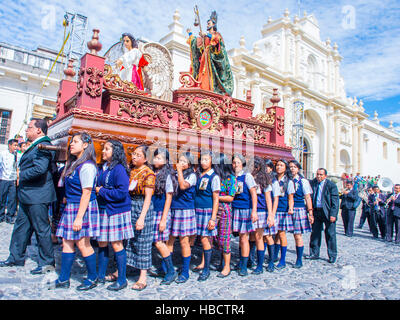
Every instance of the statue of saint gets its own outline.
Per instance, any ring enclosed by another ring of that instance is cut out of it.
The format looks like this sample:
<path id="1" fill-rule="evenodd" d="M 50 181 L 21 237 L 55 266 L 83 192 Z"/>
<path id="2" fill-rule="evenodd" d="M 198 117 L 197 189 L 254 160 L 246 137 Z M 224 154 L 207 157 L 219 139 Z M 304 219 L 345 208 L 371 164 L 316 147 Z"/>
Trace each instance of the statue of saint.
<path id="1" fill-rule="evenodd" d="M 198 37 L 193 36 L 192 31 L 188 29 L 189 38 L 187 41 L 190 47 L 191 57 L 191 62 L 190 73 L 192 74 L 193 78 L 200 82 L 200 88 L 222 94 L 226 94 L 231 96 L 234 88 L 234 84 L 232 72 L 222 36 L 217 30 L 217 15 L 215 11 L 213 11 L 210 18 L 207 22 L 207 33 L 200 32 Z"/>
<path id="2" fill-rule="evenodd" d="M 138 48 L 137 42 L 133 36 L 127 32 L 122 35 L 122 40 L 126 51 L 116 62 L 117 69 L 119 70 L 119 75 L 121 79 L 125 81 L 129 81 L 135 84 L 139 90 L 144 90 L 142 72 L 142 68 L 148 64 L 148 63 L 144 58 L 141 52 Z"/>

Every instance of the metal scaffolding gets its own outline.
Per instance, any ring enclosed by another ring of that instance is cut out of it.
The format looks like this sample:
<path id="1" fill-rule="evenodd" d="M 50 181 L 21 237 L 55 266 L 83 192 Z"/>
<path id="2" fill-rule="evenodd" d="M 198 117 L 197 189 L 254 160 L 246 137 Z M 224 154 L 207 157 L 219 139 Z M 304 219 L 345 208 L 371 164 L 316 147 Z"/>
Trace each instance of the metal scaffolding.
<path id="1" fill-rule="evenodd" d="M 74 64 L 76 73 L 78 70 L 79 63 L 77 63 L 86 51 L 86 35 L 88 27 L 88 18 L 80 14 L 67 12 L 65 13 L 64 18 L 67 24 L 66 30 L 67 34 L 70 33 L 65 52 L 66 59 L 65 64 L 65 70 L 67 67 L 69 59 L 74 59 L 75 63 Z"/>
<path id="2" fill-rule="evenodd" d="M 304 140 L 304 103 L 300 101 L 295 101 L 293 104 L 292 130 L 292 153 L 295 159 L 303 166 L 303 162 Z"/>

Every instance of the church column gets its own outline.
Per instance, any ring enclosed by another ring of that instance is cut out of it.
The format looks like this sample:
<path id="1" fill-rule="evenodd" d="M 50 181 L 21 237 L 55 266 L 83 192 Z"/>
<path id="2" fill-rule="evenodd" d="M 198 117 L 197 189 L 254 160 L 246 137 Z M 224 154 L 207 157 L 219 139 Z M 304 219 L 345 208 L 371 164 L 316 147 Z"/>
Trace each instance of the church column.
<path id="1" fill-rule="evenodd" d="M 358 125 L 357 117 L 352 117 L 352 163 L 353 175 L 359 171 L 358 163 L 359 147 L 360 147 L 357 135 L 358 131 Z"/>
<path id="2" fill-rule="evenodd" d="M 357 125 L 358 137 L 358 171 L 359 171 L 361 175 L 367 175 L 367 172 L 364 172 L 363 167 L 363 135 L 362 131 L 363 127 L 363 124 L 359 124 Z"/>
<path id="3" fill-rule="evenodd" d="M 298 33 L 295 38 L 295 74 L 295 78 L 300 78 L 300 43 L 301 37 Z"/>
<path id="4" fill-rule="evenodd" d="M 333 107 L 331 105 L 327 105 L 326 121 L 327 125 L 326 127 L 327 129 L 326 141 L 327 169 L 329 173 L 333 172 L 334 164 L 334 156 L 333 141 L 332 137 L 334 136 L 334 131 L 333 127 L 334 117 Z"/>
<path id="5" fill-rule="evenodd" d="M 243 100 L 244 101 L 246 100 L 245 87 L 245 83 L 244 83 L 246 78 L 245 75 L 246 74 L 245 70 L 243 70 L 236 75 L 237 81 L 237 86 L 236 95 L 237 99 Z"/>
<path id="6" fill-rule="evenodd" d="M 300 96 L 301 93 L 299 92 L 298 91 L 292 94 L 292 88 L 288 86 L 284 86 L 282 89 L 282 104 L 285 110 L 285 144 L 290 145 L 289 142 L 289 137 L 290 139 L 292 135 L 293 115 L 293 111 L 292 98 L 296 93 L 296 96 Z M 292 143 L 293 145 L 293 140 Z"/>
<path id="7" fill-rule="evenodd" d="M 339 169 L 340 153 L 339 146 L 340 142 L 339 137 L 340 139 L 340 128 L 339 115 L 339 111 L 338 109 L 334 109 L 335 129 L 335 134 L 334 138 L 335 142 L 335 153 L 334 151 L 335 156 L 334 173 L 339 174 Z"/>
<path id="8" fill-rule="evenodd" d="M 257 72 L 253 80 L 251 82 L 251 102 L 254 104 L 253 115 L 254 116 L 262 112 L 261 94 L 260 85 L 261 83 L 260 78 L 258 73 Z"/>

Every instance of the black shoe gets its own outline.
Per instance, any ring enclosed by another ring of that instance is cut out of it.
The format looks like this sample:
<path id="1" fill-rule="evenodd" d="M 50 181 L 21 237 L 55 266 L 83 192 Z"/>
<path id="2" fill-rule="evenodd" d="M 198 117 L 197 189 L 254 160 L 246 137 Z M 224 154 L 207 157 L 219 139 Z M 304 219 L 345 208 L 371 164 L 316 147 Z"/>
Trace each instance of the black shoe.
<path id="1" fill-rule="evenodd" d="M 336 262 L 336 258 L 330 258 L 329 257 L 328 262 L 332 264 Z"/>
<path id="2" fill-rule="evenodd" d="M 198 281 L 204 281 L 208 279 L 210 275 L 210 271 L 208 270 L 209 271 L 205 271 L 203 270 L 199 276 L 198 279 Z"/>
<path id="3" fill-rule="evenodd" d="M 151 277 L 156 277 L 156 278 L 160 277 L 164 277 L 165 276 L 165 272 L 160 267 L 159 269 L 154 267 L 153 267 L 149 269 L 148 272 Z"/>
<path id="4" fill-rule="evenodd" d="M 270 264 L 268 265 L 266 270 L 268 270 L 266 271 L 271 273 L 274 272 L 275 267 L 274 264 Z"/>
<path id="5" fill-rule="evenodd" d="M 114 291 L 118 291 L 123 289 L 127 287 L 128 282 L 126 280 L 124 284 L 120 285 L 118 281 L 115 282 L 107 287 L 108 290 Z"/>
<path id="6" fill-rule="evenodd" d="M 52 265 L 47 265 L 42 267 L 40 266 L 30 271 L 31 274 L 34 275 L 44 274 L 55 270 L 55 267 Z"/>
<path id="7" fill-rule="evenodd" d="M 360 229 L 364 228 L 362 227 L 364 226 L 360 226 L 360 225 L 355 228 Z"/>
<path id="8" fill-rule="evenodd" d="M 194 267 L 191 269 L 192 272 L 197 273 L 201 272 L 203 269 L 204 268 L 200 268 Z"/>
<path id="9" fill-rule="evenodd" d="M 0 267 L 5 267 L 20 266 L 24 266 L 24 263 L 16 263 L 8 259 L 4 261 L 0 261 Z"/>
<path id="10" fill-rule="evenodd" d="M 305 256 L 305 259 L 312 260 L 318 260 L 319 258 L 319 256 L 313 255 L 308 255 L 310 256 Z"/>
<path id="11" fill-rule="evenodd" d="M 190 278 L 187 278 L 181 274 L 175 281 L 177 283 L 184 283 Z"/>
<path id="12" fill-rule="evenodd" d="M 95 288 L 97 285 L 97 279 L 95 280 L 85 279 L 85 282 L 80 285 L 76 288 L 79 291 L 86 291 Z M 88 283 L 85 283 L 86 282 Z"/>
<path id="13" fill-rule="evenodd" d="M 178 277 L 178 273 L 176 272 L 175 272 L 171 275 L 166 276 L 168 275 L 166 275 L 163 280 L 162 280 L 160 284 L 163 285 L 169 285 L 173 282 L 174 282 L 177 277 Z"/>
<path id="14" fill-rule="evenodd" d="M 50 285 L 48 289 L 49 290 L 60 288 L 64 289 L 68 289 L 70 286 L 70 280 L 68 280 L 61 282 L 58 279 L 50 283 Z"/>
<path id="15" fill-rule="evenodd" d="M 6 223 L 10 224 L 14 224 L 16 219 L 15 217 L 7 217 L 6 219 Z"/>

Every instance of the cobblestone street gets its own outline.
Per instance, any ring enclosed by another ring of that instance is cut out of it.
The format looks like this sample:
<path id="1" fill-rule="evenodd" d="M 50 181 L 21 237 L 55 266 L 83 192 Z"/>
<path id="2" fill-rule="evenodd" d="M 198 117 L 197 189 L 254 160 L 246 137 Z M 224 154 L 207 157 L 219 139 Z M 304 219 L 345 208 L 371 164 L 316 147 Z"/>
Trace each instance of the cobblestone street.
<path id="1" fill-rule="evenodd" d="M 35 258 L 36 254 L 35 239 L 32 237 L 32 245 L 28 247 L 28 256 L 24 267 L 10 267 L 0 268 L 0 300 L 11 300 L 38 299 L 42 300 L 65 299 L 147 299 L 185 300 L 198 299 L 230 299 L 234 300 L 249 299 L 339 299 L 400 299 L 400 247 L 396 244 L 373 239 L 369 232 L 367 222 L 362 230 L 356 228 L 353 238 L 344 237 L 342 220 L 340 217 L 337 226 L 338 256 L 337 262 L 332 265 L 328 263 L 325 243 L 323 239 L 321 250 L 321 259 L 316 261 L 303 260 L 303 267 L 299 270 L 292 267 L 296 258 L 293 236 L 288 235 L 287 267 L 279 272 L 269 273 L 265 271 L 262 275 L 257 276 L 250 274 L 246 277 L 239 277 L 236 272 L 232 272 L 230 277 L 224 279 L 216 278 L 217 272 L 212 272 L 211 277 L 205 282 L 197 282 L 198 275 L 191 272 L 189 281 L 185 284 L 174 283 L 169 286 L 160 285 L 160 279 L 148 277 L 148 286 L 143 292 L 137 292 L 130 289 L 137 277 L 130 269 L 128 275 L 129 287 L 117 293 L 108 291 L 102 284 L 88 292 L 79 292 L 75 289 L 85 276 L 85 265 L 79 253 L 73 267 L 70 289 L 47 290 L 47 279 L 55 279 L 60 269 L 61 247 L 55 246 L 57 267 L 55 272 L 46 275 L 34 276 L 28 272 L 36 266 Z M 0 260 L 7 258 L 12 229 L 11 225 L 2 222 L 0 226 Z M 232 265 L 238 261 L 237 251 L 238 237 L 233 240 L 233 257 Z M 196 246 L 192 262 L 198 264 L 202 250 Z M 174 254 L 174 264 L 178 267 L 180 263 L 179 250 Z M 304 237 L 305 254 L 308 254 L 309 234 Z M 212 263 L 217 264 L 219 260 L 219 253 L 214 252 Z M 154 258 L 157 264 L 161 263 L 159 258 L 155 253 Z M 359 212 L 355 219 L 357 226 L 359 219 Z M 112 268 L 112 259 L 108 268 Z"/>

